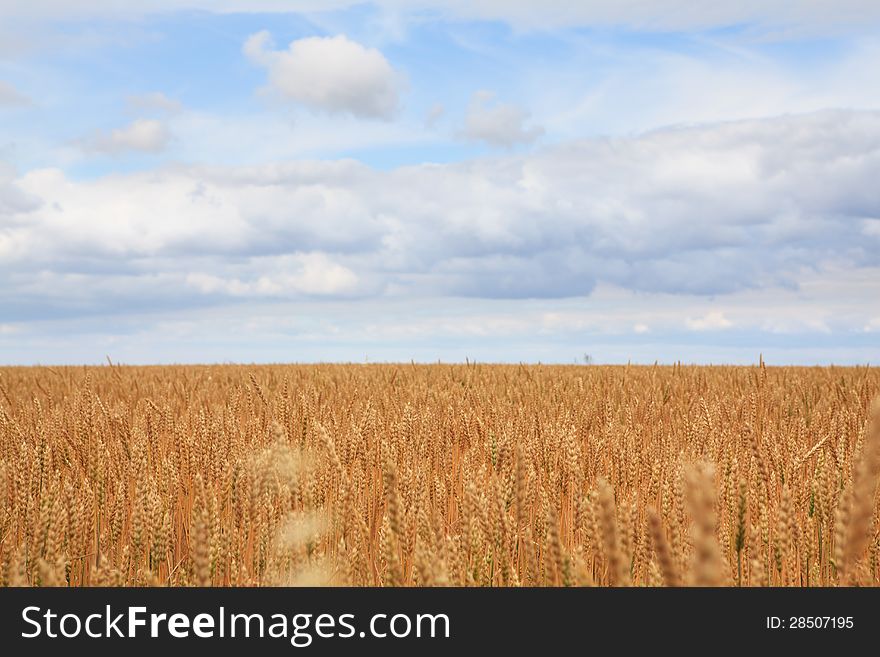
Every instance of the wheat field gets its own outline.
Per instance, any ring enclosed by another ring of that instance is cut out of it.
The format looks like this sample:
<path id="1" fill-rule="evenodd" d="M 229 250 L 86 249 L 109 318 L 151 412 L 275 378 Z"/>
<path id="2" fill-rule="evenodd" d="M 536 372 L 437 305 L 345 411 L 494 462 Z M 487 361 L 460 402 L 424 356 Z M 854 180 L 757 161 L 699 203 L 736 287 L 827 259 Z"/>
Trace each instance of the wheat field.
<path id="1" fill-rule="evenodd" d="M 880 370 L 872 368 L 649 366 L 466 365 L 129 366 L 0 368 L 0 576 L 4 585 L 264 586 L 269 585 L 450 586 L 854 586 L 880 583 L 880 519 L 876 495 L 880 456 L 880 407 L 871 405 L 880 392 Z"/>

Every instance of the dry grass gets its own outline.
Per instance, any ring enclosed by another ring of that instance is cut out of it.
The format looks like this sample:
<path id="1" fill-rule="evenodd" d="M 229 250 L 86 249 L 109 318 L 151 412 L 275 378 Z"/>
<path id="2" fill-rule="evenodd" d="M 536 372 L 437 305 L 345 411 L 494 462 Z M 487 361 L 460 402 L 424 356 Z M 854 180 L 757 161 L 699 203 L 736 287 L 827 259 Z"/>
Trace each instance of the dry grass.
<path id="1" fill-rule="evenodd" d="M 871 422 L 871 401 L 880 393 L 880 370 L 865 368 L 471 366 L 378 365 L 42 368 L 2 368 L 0 376 L 0 580 L 10 585 L 252 585 L 297 584 L 518 586 L 523 585 L 875 585 L 880 581 L 877 486 L 880 463 L 880 408 Z"/>

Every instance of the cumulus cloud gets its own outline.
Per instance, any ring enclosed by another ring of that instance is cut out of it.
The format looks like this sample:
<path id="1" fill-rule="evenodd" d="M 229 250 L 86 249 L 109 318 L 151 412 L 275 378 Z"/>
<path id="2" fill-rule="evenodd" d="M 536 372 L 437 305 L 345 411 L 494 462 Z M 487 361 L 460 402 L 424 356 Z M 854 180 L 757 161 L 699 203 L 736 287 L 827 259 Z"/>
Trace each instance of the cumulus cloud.
<path id="1" fill-rule="evenodd" d="M 871 218 L 880 216 L 880 112 L 830 111 L 815 114 L 654 131 L 639 136 L 566 142 L 518 155 L 380 170 L 352 161 L 297 161 L 249 167 L 176 167 L 74 182 L 58 170 L 40 170 L 9 178 L 0 189 L 6 209 L 0 221 L 0 275 L 5 276 L 0 302 L 11 315 L 44 312 L 53 304 L 34 301 L 48 295 L 67 307 L 111 307 L 122 302 L 166 307 L 251 295 L 274 299 L 313 295 L 420 298 L 454 296 L 490 299 L 584 297 L 603 284 L 637 293 L 717 296 L 764 289 L 797 289 L 808 274 L 840 268 L 856 272 L 880 267 Z M 685 315 L 692 330 L 742 325 L 726 308 Z M 647 320 L 632 316 L 625 330 Z"/>
<path id="2" fill-rule="evenodd" d="M 30 100 L 9 83 L 0 80 L 0 108 L 5 107 L 9 107 L 22 106 L 30 104 Z"/>
<path id="3" fill-rule="evenodd" d="M 357 276 L 349 269 L 332 261 L 328 256 L 322 253 L 311 253 L 265 259 L 258 263 L 260 274 L 250 280 L 243 280 L 237 277 L 225 278 L 212 274 L 197 272 L 186 275 L 186 283 L 204 294 L 224 294 L 243 297 L 274 297 L 287 298 L 300 295 L 313 296 L 330 296 L 350 294 L 355 291 L 357 284 Z"/>
<path id="4" fill-rule="evenodd" d="M 182 104 L 177 100 L 169 97 L 161 92 L 152 92 L 144 94 L 131 95 L 126 98 L 126 104 L 129 110 L 140 113 L 167 113 L 171 114 L 179 112 L 182 108 Z"/>
<path id="5" fill-rule="evenodd" d="M 22 217 L 38 207 L 41 203 L 40 197 L 24 192 L 16 183 L 16 173 L 13 168 L 0 162 L 0 230 L 7 222 L 11 223 L 13 216 Z"/>
<path id="6" fill-rule="evenodd" d="M 513 104 L 494 102 L 494 93 L 483 90 L 475 93 L 472 97 L 461 133 L 467 139 L 484 142 L 492 146 L 501 147 L 510 147 L 520 143 L 531 143 L 543 134 L 544 130 L 538 126 L 527 127 L 525 124 L 529 117 L 529 113 Z"/>
<path id="7" fill-rule="evenodd" d="M 349 114 L 360 118 L 390 119 L 398 108 L 399 75 L 379 50 L 364 46 L 341 35 L 330 37 L 309 37 L 293 41 L 286 50 L 274 50 L 269 32 L 263 31 L 248 37 L 242 51 L 252 62 L 267 69 L 270 87 L 281 96 L 314 110 L 337 114 Z"/>
<path id="8" fill-rule="evenodd" d="M 165 124 L 158 120 L 152 119 L 137 119 L 127 126 L 109 131 L 111 132 L 99 131 L 90 139 L 84 141 L 83 143 L 87 150 L 116 155 L 128 152 L 157 153 L 163 151 L 171 140 L 171 135 Z"/>

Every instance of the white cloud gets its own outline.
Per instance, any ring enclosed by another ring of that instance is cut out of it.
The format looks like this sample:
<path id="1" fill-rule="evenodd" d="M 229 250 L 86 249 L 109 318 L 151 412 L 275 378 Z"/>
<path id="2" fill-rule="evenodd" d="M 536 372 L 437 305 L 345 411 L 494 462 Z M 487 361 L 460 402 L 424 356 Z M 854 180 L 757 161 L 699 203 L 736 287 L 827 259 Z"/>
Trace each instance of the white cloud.
<path id="1" fill-rule="evenodd" d="M 880 41 L 874 36 L 849 40 L 837 50 L 823 52 L 821 65 L 809 65 L 754 44 L 740 45 L 707 38 L 697 38 L 694 51 L 677 46 L 659 48 L 648 40 L 605 49 L 584 45 L 567 65 L 556 67 L 533 82 L 529 90 L 533 105 L 548 133 L 554 138 L 587 134 L 628 134 L 661 126 L 684 125 L 812 112 L 833 108 L 880 108 L 880 88 L 876 63 L 880 57 Z M 597 74 L 586 83 L 582 71 L 585 66 L 597 68 Z"/>
<path id="2" fill-rule="evenodd" d="M 315 110 L 331 113 L 350 114 L 361 118 L 390 119 L 398 108 L 399 75 L 379 50 L 364 46 L 341 35 L 333 37 L 308 37 L 291 42 L 287 50 L 273 50 L 270 34 L 265 31 L 249 36 L 243 47 L 243 52 L 253 62 L 267 69 L 271 88 L 283 97 Z"/>
<path id="3" fill-rule="evenodd" d="M 350 269 L 333 262 L 323 254 L 317 253 L 305 255 L 301 260 L 299 271 L 292 276 L 282 279 L 276 283 L 282 290 L 285 285 L 291 285 L 297 290 L 306 294 L 321 295 L 329 295 L 353 292 L 357 283 L 357 277 Z"/>
<path id="4" fill-rule="evenodd" d="M 137 119 L 127 126 L 122 128 L 113 129 L 109 133 L 100 131 L 93 137 L 83 142 L 84 146 L 89 150 L 116 155 L 127 152 L 159 153 L 165 149 L 171 138 L 171 134 L 167 128 L 161 121 L 153 119 Z"/>
<path id="5" fill-rule="evenodd" d="M 880 254 L 866 242 L 864 218 L 880 214 L 874 183 L 880 175 L 880 112 L 826 112 L 817 114 L 658 131 L 635 137 L 565 142 L 520 155 L 378 170 L 353 161 L 290 161 L 258 166 L 183 166 L 76 181 L 50 168 L 8 178 L 0 187 L 0 275 L 4 276 L 0 304 L 28 316 L 79 303 L 78 312 L 127 304 L 166 307 L 252 292 L 271 298 L 315 294 L 342 294 L 359 296 L 518 298 L 553 299 L 588 296 L 597 285 L 612 285 L 638 293 L 718 296 L 763 289 L 796 289 L 807 276 L 839 269 L 858 273 L 880 266 Z M 719 319 L 712 308 L 686 314 L 694 328 L 744 323 L 726 307 Z M 620 330 L 629 333 L 638 322 L 659 330 L 652 316 L 632 316 Z M 805 317 L 782 330 L 810 328 Z M 860 292 L 867 308 L 874 302 L 870 294 Z M 846 288 L 827 291 L 828 296 L 846 294 Z"/>
<path id="6" fill-rule="evenodd" d="M 493 102 L 494 93 L 483 90 L 474 94 L 469 105 L 464 126 L 461 132 L 467 139 L 484 142 L 492 146 L 501 147 L 510 147 L 520 143 L 531 143 L 544 133 L 543 128 L 536 126 L 527 127 L 525 124 L 529 117 L 529 113 L 513 104 Z"/>
<path id="7" fill-rule="evenodd" d="M 359 0 L 152 0 L 147 3 L 120 2 L 119 0 L 32 0 L 27 3 L 18 3 L 6 2 L 0 4 L 0 16 L 31 18 L 61 18 L 128 17 L 171 12 L 194 10 L 217 13 L 303 13 L 320 12 L 359 4 Z"/>
<path id="8" fill-rule="evenodd" d="M 10 218 L 16 215 L 23 216 L 40 206 L 41 202 L 38 196 L 26 193 L 16 183 L 16 173 L 14 169 L 0 161 L 0 244 L 2 244 L 2 230 L 5 224 L 4 219 L 8 217 Z"/>
<path id="9" fill-rule="evenodd" d="M 161 92 L 151 92 L 145 94 L 131 95 L 126 98 L 126 104 L 129 109 L 138 113 L 147 112 L 175 113 L 180 111 L 183 107 L 179 100 L 170 98 Z"/>
<path id="10" fill-rule="evenodd" d="M 589 0 L 573 3 L 566 0 L 549 0 L 539 3 L 529 0 L 453 0 L 442 3 L 428 0 L 419 4 L 436 6 L 447 13 L 463 17 L 505 21 L 521 29 L 548 28 L 563 26 L 621 26 L 639 30 L 679 30 L 708 28 L 753 23 L 761 25 L 801 30 L 808 29 L 859 28 L 861 24 L 880 22 L 880 10 L 872 0 L 842 0 L 835 2 L 792 3 L 785 0 L 747 0 L 735 3 L 707 3 L 699 0 Z"/>
<path id="11" fill-rule="evenodd" d="M 714 311 L 701 317 L 695 318 L 690 318 L 686 319 L 685 323 L 688 328 L 695 331 L 700 331 L 726 329 L 733 325 L 731 321 L 727 319 L 722 312 Z"/>
<path id="12" fill-rule="evenodd" d="M 191 273 L 186 276 L 186 283 L 204 294 L 223 294 L 246 297 L 272 297 L 287 298 L 301 295 L 320 296 L 347 295 L 356 290 L 357 276 L 349 269 L 334 262 L 323 253 L 309 253 L 272 258 L 265 258 L 251 263 L 250 268 L 260 272 L 250 280 L 242 280 L 236 277 L 227 278 L 205 273 Z"/>
<path id="13" fill-rule="evenodd" d="M 232 357 L 242 361 L 399 361 L 463 361 L 465 357 L 479 361 L 532 362 L 571 362 L 589 352 L 596 362 L 726 362 L 754 364 L 762 352 L 767 363 L 877 363 L 876 338 L 861 331 L 874 310 L 864 308 L 864 298 L 880 296 L 880 267 L 858 272 L 826 272 L 804 278 L 800 291 L 772 289 L 743 291 L 725 297 L 725 314 L 735 320 L 736 330 L 695 333 L 682 332 L 681 316 L 704 317 L 715 306 L 711 300 L 692 296 L 635 293 L 600 284 L 589 299 L 488 300 L 455 298 L 357 299 L 310 298 L 292 301 L 249 295 L 235 298 L 235 304 L 209 306 L 192 299 L 177 309 L 100 316 L 16 323 L 17 333 L 4 337 L 0 332 L 0 362 L 102 362 L 107 353 L 118 362 L 228 362 Z M 760 325 L 769 317 L 805 320 L 824 317 L 834 333 L 817 339 L 806 324 L 783 336 L 761 332 Z M 645 316 L 651 317 L 651 338 L 631 335 L 632 323 Z"/>
<path id="14" fill-rule="evenodd" d="M 225 293 L 234 296 L 243 296 L 252 294 L 255 290 L 255 286 L 249 284 L 236 279 L 227 279 L 211 274 L 199 272 L 195 272 L 186 275 L 186 284 L 194 288 L 203 294 Z"/>
<path id="15" fill-rule="evenodd" d="M 777 334 L 794 334 L 800 332 L 808 332 L 816 334 L 824 334 L 829 335 L 833 332 L 827 318 L 821 317 L 787 317 L 778 313 L 765 319 L 760 325 L 760 330 L 770 333 Z"/>
<path id="16" fill-rule="evenodd" d="M 791 33 L 866 30 L 880 23 L 880 6 L 873 0 L 839 0 L 832 2 L 793 3 L 789 0 L 746 0 L 734 3 L 709 3 L 698 0 L 584 0 L 578 3 L 567 0 L 547 0 L 539 3 L 529 0 L 376 0 L 374 4 L 390 13 L 411 13 L 417 20 L 427 9 L 455 19 L 479 19 L 504 21 L 520 29 L 541 29 L 562 26 L 620 26 L 632 29 L 662 31 L 707 28 L 753 23 L 765 27 L 781 37 Z M 360 0 L 159 0 L 148 3 L 121 3 L 116 0 L 32 0 L 25 3 L 3 3 L 0 7 L 0 16 L 55 19 L 117 16 L 122 17 L 185 10 L 197 10 L 221 13 L 316 13 L 360 5 Z"/>
<path id="17" fill-rule="evenodd" d="M 643 334 L 649 332 L 651 328 L 647 324 L 643 323 L 637 323 L 633 325 L 633 332 L 639 334 Z"/>
<path id="18" fill-rule="evenodd" d="M 0 108 L 5 107 L 11 107 L 29 105 L 30 101 L 27 97 L 22 94 L 10 84 L 1 80 L 0 81 Z"/>

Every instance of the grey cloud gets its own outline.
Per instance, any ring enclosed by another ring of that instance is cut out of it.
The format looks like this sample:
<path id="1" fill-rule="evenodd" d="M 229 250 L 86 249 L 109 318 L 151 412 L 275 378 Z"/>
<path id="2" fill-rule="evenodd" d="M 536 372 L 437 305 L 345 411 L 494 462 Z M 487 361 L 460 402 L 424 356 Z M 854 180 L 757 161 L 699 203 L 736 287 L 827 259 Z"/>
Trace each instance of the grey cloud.
<path id="1" fill-rule="evenodd" d="M 440 276 L 440 293 L 469 297 L 504 299 L 584 297 L 591 293 L 596 283 L 596 277 L 590 262 L 578 248 L 561 251 L 549 251 L 530 257 L 499 255 L 477 258 L 447 260 L 441 263 L 437 271 Z"/>
<path id="2" fill-rule="evenodd" d="M 534 142 L 545 132 L 541 126 L 526 126 L 530 114 L 514 104 L 497 102 L 492 92 L 480 91 L 474 94 L 469 105 L 461 135 L 465 138 L 474 141 L 480 141 L 495 147 L 511 147 L 517 144 Z"/>
<path id="3" fill-rule="evenodd" d="M 0 184 L 0 198 L 36 199 L 0 215 L 0 272 L 17 274 L 5 290 L 6 298 L 35 299 L 76 283 L 64 273 L 89 275 L 90 283 L 76 291 L 98 307 L 113 298 L 100 283 L 111 278 L 118 297 L 128 288 L 134 299 L 149 281 L 167 281 L 148 292 L 151 308 L 190 299 L 215 303 L 251 296 L 273 300 L 318 297 L 435 296 L 454 295 L 484 298 L 553 298 L 586 296 L 599 284 L 611 284 L 634 292 L 715 295 L 775 287 L 795 289 L 806 272 L 833 267 L 856 268 L 880 265 L 880 232 L 873 223 L 880 215 L 880 112 L 830 111 L 820 113 L 657 131 L 634 137 L 569 142 L 530 153 L 444 165 L 419 165 L 383 172 L 355 162 L 293 162 L 251 167 L 182 167 L 75 182 L 54 170 L 34 171 Z"/>
<path id="4" fill-rule="evenodd" d="M 117 155 L 129 152 L 158 153 L 164 150 L 171 140 L 171 133 L 163 122 L 153 119 L 137 119 L 128 125 L 108 132 L 99 131 L 92 137 L 81 141 L 82 147 L 88 151 Z"/>
<path id="5" fill-rule="evenodd" d="M 372 3 L 387 11 L 419 16 L 428 10 L 456 19 L 479 19 L 504 21 L 521 29 L 567 26 L 621 26 L 636 30 L 674 30 L 718 27 L 753 23 L 775 31 L 779 36 L 806 31 L 863 30 L 880 23 L 880 9 L 873 0 L 838 0 L 834 2 L 793 3 L 787 0 L 768 0 L 731 3 L 708 3 L 697 0 L 654 0 L 649 3 L 636 0 L 593 0 L 573 3 L 569 0 L 546 0 L 538 4 L 531 0 L 382 0 Z M 223 13 L 269 13 L 288 12 L 305 14 L 362 5 L 361 0 L 161 0 L 149 3 L 121 3 L 116 0 L 32 0 L 26 3 L 4 3 L 0 8 L 0 16 L 32 18 L 71 19 L 100 16 L 121 18 L 184 10 L 196 10 Z"/>

